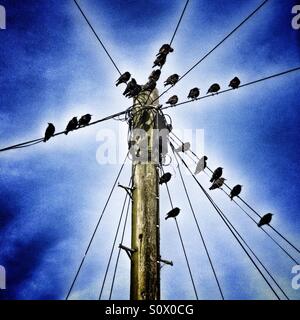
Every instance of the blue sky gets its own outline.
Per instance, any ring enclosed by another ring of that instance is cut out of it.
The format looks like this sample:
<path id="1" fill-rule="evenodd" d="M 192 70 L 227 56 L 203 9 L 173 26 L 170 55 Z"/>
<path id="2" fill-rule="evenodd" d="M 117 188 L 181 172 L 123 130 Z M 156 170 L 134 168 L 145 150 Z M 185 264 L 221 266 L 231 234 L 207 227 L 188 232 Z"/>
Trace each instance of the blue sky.
<path id="1" fill-rule="evenodd" d="M 120 164 L 98 164 L 96 156 L 105 130 L 115 133 L 118 138 L 113 144 L 121 159 L 126 152 L 126 125 L 113 120 L 30 148 L 0 154 L 0 264 L 7 269 L 7 290 L 0 292 L 0 299 L 64 299 L 117 172 Z M 131 103 L 122 96 L 122 88 L 115 88 L 114 82 L 118 75 L 71 0 L 59 1 L 1 1 L 7 11 L 7 29 L 0 31 L 1 44 L 0 57 L 0 147 L 42 136 L 48 122 L 53 122 L 59 130 L 63 130 L 68 120 L 75 115 L 91 113 L 95 119 L 122 110 Z M 204 129 L 204 146 L 192 145 L 193 149 L 202 150 L 209 158 L 210 168 L 224 167 L 224 175 L 231 186 L 240 183 L 244 186 L 243 195 L 261 214 L 271 211 L 275 214 L 272 224 L 296 243 L 300 242 L 299 191 L 298 167 L 299 159 L 299 72 L 171 110 L 174 125 L 181 137 L 184 129 Z M 243 83 L 289 69 L 300 65 L 300 32 L 291 28 L 291 8 L 297 1 L 273 0 L 174 88 L 169 94 L 177 93 L 183 101 L 192 87 L 199 86 L 203 93 L 214 81 L 226 88 L 230 79 L 238 75 Z M 183 6 L 183 1 L 110 1 L 80 0 L 82 6 L 122 71 L 130 70 L 140 84 L 146 82 L 155 54 L 161 45 L 169 41 Z M 170 56 L 162 74 L 162 80 L 174 72 L 181 75 L 217 43 L 261 2 L 256 0 L 239 1 L 223 0 L 191 0 L 174 42 L 175 51 Z M 274 299 L 271 293 L 188 175 L 186 178 L 193 201 L 227 299 Z M 71 298 L 94 299 L 98 296 L 124 193 L 117 189 Z M 215 191 L 215 198 L 276 277 L 291 298 L 300 300 L 300 292 L 291 288 L 291 269 L 293 264 L 221 192 Z M 170 183 L 170 189 L 177 205 L 183 209 L 178 219 L 188 251 L 200 299 L 218 299 L 219 295 L 177 176 Z M 164 267 L 162 273 L 162 299 L 194 299 L 193 293 L 173 221 L 163 221 L 161 227 L 162 255 L 175 263 L 173 268 Z M 129 260 L 124 252 L 121 257 L 114 295 L 114 299 L 129 299 Z M 164 188 L 161 192 L 161 217 L 170 209 Z M 128 182 L 130 170 L 129 164 L 120 179 L 124 185 Z M 205 187 L 209 186 L 207 177 L 203 174 L 198 177 Z M 111 274 L 103 296 L 107 298 Z M 127 229 L 125 243 L 130 244 L 130 235 Z M 172 163 L 171 173 L 176 169 Z M 158 89 L 163 89 L 161 80 Z"/>

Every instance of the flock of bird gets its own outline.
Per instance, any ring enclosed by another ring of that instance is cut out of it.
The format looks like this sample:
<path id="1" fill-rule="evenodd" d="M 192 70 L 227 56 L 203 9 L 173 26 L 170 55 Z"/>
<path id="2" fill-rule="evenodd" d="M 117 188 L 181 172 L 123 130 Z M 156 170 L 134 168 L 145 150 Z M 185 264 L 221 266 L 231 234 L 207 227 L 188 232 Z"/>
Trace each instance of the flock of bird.
<path id="1" fill-rule="evenodd" d="M 128 71 L 124 73 L 118 78 L 116 82 L 116 87 L 123 83 L 127 85 L 123 95 L 128 98 L 132 98 L 136 97 L 143 91 L 148 91 L 152 92 L 156 87 L 157 82 L 159 79 L 161 74 L 161 67 L 165 64 L 168 54 L 175 50 L 168 44 L 163 44 L 159 50 L 156 56 L 154 63 L 153 68 L 157 66 L 160 67 L 160 69 L 153 70 L 148 78 L 148 82 L 144 85 L 139 85 L 134 78 L 131 78 L 131 74 Z M 91 114 L 86 114 L 78 120 L 77 117 L 73 117 L 69 122 L 65 130 L 65 135 L 78 128 L 89 124 L 91 120 Z M 43 142 L 47 142 L 55 133 L 55 127 L 52 123 L 48 123 L 48 126 L 45 133 Z M 164 87 L 169 85 L 173 86 L 179 81 L 180 77 L 178 74 L 173 74 L 167 78 L 164 82 Z M 195 100 L 199 97 L 200 93 L 200 89 L 196 87 L 191 89 L 187 97 L 188 99 Z M 217 94 L 221 88 L 219 84 L 215 83 L 210 86 L 206 94 Z M 234 89 L 238 88 L 241 82 L 237 76 L 230 81 L 229 86 Z M 166 103 L 172 105 L 170 106 L 175 106 L 179 100 L 177 95 L 171 96 Z"/>
<path id="2" fill-rule="evenodd" d="M 153 67 L 159 67 L 160 69 L 153 70 L 148 78 L 148 82 L 144 85 L 139 85 L 134 78 L 131 78 L 131 74 L 127 71 L 118 78 L 116 82 L 116 87 L 123 83 L 126 84 L 126 88 L 123 94 L 125 97 L 132 98 L 136 97 L 143 91 L 148 91 L 152 92 L 155 88 L 161 74 L 161 69 L 166 61 L 168 54 L 175 50 L 168 44 L 163 44 L 156 56 Z M 89 125 L 92 115 L 88 114 L 82 116 L 79 120 L 75 116 L 69 121 L 65 130 L 66 135 L 70 132 L 78 128 Z M 214 190 L 222 187 L 226 179 L 222 177 L 223 173 L 223 167 L 218 167 L 213 173 L 210 181 L 212 184 L 209 190 Z M 55 127 L 52 123 L 48 123 L 43 142 L 47 142 L 55 133 Z M 194 174 L 197 174 L 204 170 L 207 166 L 207 156 L 203 156 L 197 164 L 196 169 Z M 178 74 L 173 74 L 164 81 L 164 87 L 169 85 L 174 86 L 179 81 L 180 77 Z M 229 196 L 232 201 L 234 197 L 238 197 L 242 190 L 242 185 L 238 184 L 232 188 Z M 188 99 L 195 100 L 200 96 L 200 89 L 196 87 L 191 89 L 187 97 Z M 273 215 L 269 213 L 262 217 L 258 224 L 259 227 L 270 223 Z M 217 94 L 221 88 L 218 83 L 213 83 L 207 91 L 207 94 Z M 167 213 L 165 219 L 174 218 L 180 213 L 180 209 L 177 206 Z M 236 89 L 240 86 L 241 80 L 237 77 L 235 77 L 230 81 L 229 85 L 232 89 Z M 168 172 L 160 177 L 159 184 L 168 183 L 173 175 Z M 177 152 L 187 152 L 190 148 L 190 143 L 188 142 L 183 144 L 178 148 L 174 150 Z M 172 95 L 165 104 L 176 105 L 179 100 L 177 95 Z"/>
<path id="3" fill-rule="evenodd" d="M 134 78 L 131 78 L 131 74 L 128 71 L 121 75 L 116 82 L 116 86 L 117 86 L 123 83 L 127 85 L 123 95 L 128 98 L 133 98 L 139 95 L 143 91 L 152 91 L 156 88 L 156 84 L 160 77 L 161 73 L 161 69 L 165 62 L 168 54 L 175 50 L 168 44 L 164 44 L 160 49 L 155 59 L 153 67 L 157 66 L 161 68 L 153 71 L 148 78 L 148 82 L 144 85 L 139 85 Z M 164 81 L 164 87 L 169 85 L 173 86 L 180 80 L 180 76 L 177 74 L 173 74 Z M 196 87 L 191 89 L 187 97 L 188 99 L 195 100 L 200 96 L 200 89 Z M 206 94 L 216 94 L 220 91 L 221 87 L 218 83 L 213 83 L 209 88 Z M 241 82 L 238 77 L 234 77 L 230 82 L 229 85 L 232 89 L 236 89 L 240 86 Z M 171 96 L 166 103 L 172 106 L 177 104 L 179 100 L 177 95 Z"/>
<path id="4" fill-rule="evenodd" d="M 90 123 L 92 116 L 93 115 L 87 114 L 85 115 L 83 115 L 78 121 L 77 117 L 74 117 L 69 121 L 65 130 L 65 131 L 66 136 L 69 132 L 81 127 L 87 126 Z M 47 142 L 51 137 L 53 137 L 55 133 L 55 127 L 52 123 L 48 123 L 48 127 L 46 129 L 43 142 Z"/>
<path id="5" fill-rule="evenodd" d="M 209 189 L 210 190 L 221 189 L 226 179 L 222 177 L 223 173 L 223 168 L 218 166 L 213 172 L 210 181 L 212 184 Z M 208 157 L 204 155 L 198 162 L 194 173 L 195 175 L 203 171 L 207 168 L 207 163 Z M 242 185 L 238 184 L 232 188 L 229 195 L 229 196 L 232 201 L 234 197 L 238 197 L 242 190 Z M 261 218 L 257 225 L 260 227 L 268 224 L 271 222 L 273 214 L 267 213 Z M 180 210 L 177 206 L 167 213 L 165 219 L 174 218 L 180 213 Z M 160 184 L 167 183 L 171 180 L 172 174 L 168 172 L 162 175 L 159 182 Z M 175 149 L 175 152 L 187 152 L 190 148 L 190 144 L 191 143 L 187 142 L 182 144 L 179 148 Z"/>

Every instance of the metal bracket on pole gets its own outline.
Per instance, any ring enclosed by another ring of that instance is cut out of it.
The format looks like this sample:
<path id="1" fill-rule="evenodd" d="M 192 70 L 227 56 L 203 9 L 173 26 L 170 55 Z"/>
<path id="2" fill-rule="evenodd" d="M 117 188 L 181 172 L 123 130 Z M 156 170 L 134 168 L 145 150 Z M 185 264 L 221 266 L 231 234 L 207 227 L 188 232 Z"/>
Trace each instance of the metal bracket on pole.
<path id="1" fill-rule="evenodd" d="M 127 193 L 131 199 L 132 201 L 132 193 L 135 188 L 132 188 L 124 186 L 119 183 L 118 182 L 118 187 L 120 187 L 124 189 Z"/>
<path id="2" fill-rule="evenodd" d="M 158 262 L 159 263 L 163 263 L 163 265 L 168 265 L 173 266 L 173 261 L 165 260 L 160 258 Z M 163 267 L 162 265 L 161 267 Z"/>
<path id="3" fill-rule="evenodd" d="M 119 244 L 119 248 L 125 250 L 125 251 L 131 261 L 131 257 L 134 252 L 136 252 L 136 250 L 134 249 L 129 248 L 121 244 Z"/>

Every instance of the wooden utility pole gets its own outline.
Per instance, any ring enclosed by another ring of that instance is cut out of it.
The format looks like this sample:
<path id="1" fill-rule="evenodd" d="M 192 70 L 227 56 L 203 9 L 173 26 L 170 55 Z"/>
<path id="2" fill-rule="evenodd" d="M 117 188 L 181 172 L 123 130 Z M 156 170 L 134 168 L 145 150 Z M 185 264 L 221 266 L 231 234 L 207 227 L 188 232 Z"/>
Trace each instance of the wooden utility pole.
<path id="1" fill-rule="evenodd" d="M 132 232 L 131 247 L 134 251 L 131 256 L 131 277 L 130 298 L 133 300 L 160 300 L 160 276 L 159 227 L 159 166 L 158 147 L 155 134 L 157 109 L 159 104 L 158 99 L 158 91 L 156 88 L 150 95 L 149 91 L 142 92 L 134 101 L 135 105 L 133 109 L 132 124 L 132 134 L 131 139 L 134 150 L 134 154 L 138 157 L 133 158 L 132 171 L 133 180 L 132 207 Z"/>

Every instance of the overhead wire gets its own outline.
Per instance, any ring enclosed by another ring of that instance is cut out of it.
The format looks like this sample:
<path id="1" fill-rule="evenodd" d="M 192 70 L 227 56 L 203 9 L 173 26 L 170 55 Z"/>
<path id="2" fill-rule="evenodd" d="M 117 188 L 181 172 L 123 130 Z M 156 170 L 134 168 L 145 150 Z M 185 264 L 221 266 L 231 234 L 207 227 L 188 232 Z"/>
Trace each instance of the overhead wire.
<path id="1" fill-rule="evenodd" d="M 116 276 L 119 262 L 120 255 L 122 250 L 120 246 L 119 248 L 117 258 L 115 264 L 112 281 L 110 290 L 109 299 L 110 300 L 111 300 L 113 292 L 115 281 Z M 127 207 L 125 219 L 122 234 L 120 243 L 122 246 L 124 239 L 125 234 L 128 218 L 130 205 L 131 203 L 130 199 L 129 199 Z"/>
<path id="2" fill-rule="evenodd" d="M 169 109 L 170 108 L 174 108 L 183 105 L 195 102 L 211 97 L 215 97 L 220 95 L 231 91 L 235 91 L 242 88 L 261 82 L 278 77 L 284 75 L 300 70 L 300 67 L 296 67 L 285 71 L 274 74 L 270 76 L 264 77 L 260 79 L 255 80 L 241 85 L 237 88 L 233 88 L 222 90 L 217 93 L 204 95 L 195 99 L 191 100 L 187 100 L 180 103 L 178 103 L 174 105 L 169 105 L 161 108 L 161 110 Z"/>
<path id="3" fill-rule="evenodd" d="M 185 13 L 187 7 L 189 3 L 189 0 L 187 0 L 184 7 L 178 22 L 174 32 L 171 39 L 170 43 L 170 47 L 171 46 L 175 37 L 177 32 L 182 20 Z"/>
<path id="4" fill-rule="evenodd" d="M 235 229 L 233 229 L 225 218 L 225 216 L 221 209 L 217 206 L 213 200 L 203 187 L 201 184 L 187 165 L 180 155 L 178 155 L 184 165 L 190 173 L 196 182 L 215 209 L 230 231 L 250 260 L 254 266 L 260 274 L 264 280 L 276 297 L 280 300 L 280 298 L 275 290 L 264 274 L 260 269 L 252 257 L 246 249 L 242 243 L 241 240 L 245 243 L 247 242 L 241 237 L 241 235 L 237 236 L 237 235 L 233 230 Z M 172 149 L 174 148 L 174 147 L 171 142 L 170 144 Z"/>
<path id="5" fill-rule="evenodd" d="M 188 257 L 186 251 L 185 247 L 181 233 L 177 219 L 176 220 L 176 216 L 174 219 L 176 226 L 176 227 L 180 240 L 184 255 L 187 266 L 192 284 L 194 292 L 195 295 L 197 300 L 199 300 L 197 290 L 195 284 L 194 278 L 192 273 Z M 169 189 L 167 182 L 166 184 L 166 188 L 168 195 L 168 196 L 170 203 L 172 209 L 174 209 L 173 203 Z M 163 166 L 162 169 L 162 170 L 164 174 Z"/>
<path id="6" fill-rule="evenodd" d="M 81 270 L 87 255 L 89 251 L 100 224 L 101 222 L 110 200 L 116 185 L 125 165 L 126 161 L 128 157 L 128 152 L 122 164 L 111 189 L 108 197 L 102 211 L 94 229 L 91 237 L 89 241 L 86 249 L 78 268 L 73 279 L 70 287 L 66 296 L 65 300 L 68 300 L 69 297 L 77 280 L 79 274 Z"/>
<path id="7" fill-rule="evenodd" d="M 300 250 L 283 235 L 272 226 L 269 224 L 266 226 L 268 226 L 274 231 L 284 240 L 295 250 L 300 254 Z M 261 228 L 275 244 L 281 248 L 293 261 L 297 263 L 297 262 L 291 255 L 291 254 L 286 251 L 265 229 Z M 238 198 L 252 211 L 261 219 L 263 217 L 251 206 L 239 195 Z M 257 224 L 257 222 L 235 201 L 234 201 L 248 216 L 249 217 Z M 183 142 L 174 132 L 170 133 L 182 144 L 184 143 Z M 192 149 L 189 149 L 188 152 L 192 153 L 199 161 L 200 159 L 195 152 L 194 153 Z M 225 182 L 224 183 L 224 184 L 231 192 L 232 188 Z M 212 173 L 213 173 L 213 169 L 212 171 L 207 165 L 206 168 Z M 192 160 L 193 160 L 187 153 L 184 154 L 187 156 Z M 171 139 L 174 143 L 174 139 L 171 138 Z M 222 190 L 229 196 L 223 189 Z"/>
<path id="8" fill-rule="evenodd" d="M 210 265 L 216 282 L 221 296 L 222 300 L 225 300 L 224 295 L 216 272 L 207 245 L 200 227 L 197 219 L 195 213 L 189 194 L 184 180 L 177 157 L 174 151 L 173 152 L 174 156 L 177 163 L 177 167 L 181 180 L 191 211 L 193 215 L 194 220 L 203 245 L 208 259 Z"/>
<path id="9" fill-rule="evenodd" d="M 93 27 L 91 23 L 86 15 L 79 4 L 76 0 L 73 0 L 75 4 L 84 18 L 86 22 L 94 34 L 100 44 L 109 58 L 115 68 L 119 74 L 119 75 L 123 75 L 122 74 L 120 70 L 116 64 L 116 63 L 108 51 L 102 40 L 101 40 L 99 36 Z"/>
<path id="10" fill-rule="evenodd" d="M 115 246 L 122 220 L 124 213 L 125 208 L 127 200 L 128 198 L 130 203 L 130 198 L 127 192 L 126 192 L 122 208 L 116 231 L 115 235 L 111 249 L 105 272 L 101 287 L 98 300 L 101 300 L 106 280 L 109 270 L 112 258 L 114 252 Z M 132 180 L 130 177 L 130 181 Z"/>
<path id="11" fill-rule="evenodd" d="M 270 0 L 265 0 L 253 11 L 236 27 L 219 42 L 207 53 L 196 63 L 181 76 L 176 84 L 184 78 L 195 68 L 203 61 L 213 52 L 222 44 L 233 34 L 241 27 L 252 17 Z M 158 98 L 162 97 L 162 96 L 174 87 L 175 86 L 171 86 L 162 93 Z"/>

